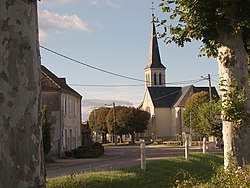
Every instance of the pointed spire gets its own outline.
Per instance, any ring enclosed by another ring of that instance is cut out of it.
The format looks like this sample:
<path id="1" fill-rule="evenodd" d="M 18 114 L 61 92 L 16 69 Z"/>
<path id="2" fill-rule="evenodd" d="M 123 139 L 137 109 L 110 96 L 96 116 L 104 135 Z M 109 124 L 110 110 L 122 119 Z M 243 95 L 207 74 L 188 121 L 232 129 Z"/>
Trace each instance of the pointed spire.
<path id="1" fill-rule="evenodd" d="M 162 68 L 166 69 L 164 65 L 161 62 L 160 54 L 158 44 L 156 30 L 154 20 L 154 14 L 152 14 L 152 28 L 151 39 L 149 52 L 148 63 L 146 67 L 147 68 Z"/>

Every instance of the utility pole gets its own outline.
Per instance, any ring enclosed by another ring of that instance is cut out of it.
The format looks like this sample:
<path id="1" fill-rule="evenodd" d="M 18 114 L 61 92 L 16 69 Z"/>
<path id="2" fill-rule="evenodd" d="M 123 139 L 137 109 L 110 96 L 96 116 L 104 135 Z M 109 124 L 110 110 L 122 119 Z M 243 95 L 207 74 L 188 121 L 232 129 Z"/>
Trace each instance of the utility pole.
<path id="1" fill-rule="evenodd" d="M 212 94 L 211 81 L 211 77 L 209 73 L 207 77 L 200 76 L 203 77 L 201 78 L 208 80 L 209 84 L 209 101 L 211 105 L 212 102 Z"/>
<path id="2" fill-rule="evenodd" d="M 113 113 L 114 123 L 113 128 L 114 126 L 114 134 L 115 144 L 117 147 L 117 141 L 116 128 L 116 115 L 115 106 L 115 102 L 113 102 Z"/>
<path id="3" fill-rule="evenodd" d="M 208 75 L 209 89 L 210 105 L 212 102 L 212 91 L 211 88 L 212 90 L 211 85 L 211 78 L 209 73 Z"/>

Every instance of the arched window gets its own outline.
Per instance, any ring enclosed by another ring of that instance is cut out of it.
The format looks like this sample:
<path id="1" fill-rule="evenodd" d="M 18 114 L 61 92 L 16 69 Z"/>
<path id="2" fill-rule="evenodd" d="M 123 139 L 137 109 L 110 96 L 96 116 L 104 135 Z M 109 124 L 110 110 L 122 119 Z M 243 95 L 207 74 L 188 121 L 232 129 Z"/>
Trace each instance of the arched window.
<path id="1" fill-rule="evenodd" d="M 162 85 L 162 81 L 161 72 L 159 75 L 159 85 Z"/>
<path id="2" fill-rule="evenodd" d="M 154 75 L 154 85 L 157 85 L 157 76 L 155 72 Z"/>

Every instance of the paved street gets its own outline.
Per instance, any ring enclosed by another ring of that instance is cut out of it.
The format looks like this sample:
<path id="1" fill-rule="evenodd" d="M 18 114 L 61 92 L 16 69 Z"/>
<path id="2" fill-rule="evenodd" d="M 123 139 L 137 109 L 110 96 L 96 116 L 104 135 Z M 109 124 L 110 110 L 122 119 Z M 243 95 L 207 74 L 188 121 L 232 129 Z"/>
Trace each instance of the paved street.
<path id="1" fill-rule="evenodd" d="M 56 161 L 56 163 L 51 163 L 46 165 L 47 176 L 48 178 L 77 173 L 84 173 L 98 171 L 102 171 L 111 170 L 117 168 L 123 168 L 130 167 L 136 165 L 140 165 L 140 146 L 120 146 L 118 147 L 105 147 L 105 153 L 100 158 L 88 159 L 61 159 Z M 147 161 L 163 159 L 164 158 L 184 155 L 184 147 L 177 147 L 155 146 L 146 146 L 146 155 Z M 210 152 L 215 153 L 222 153 L 222 150 L 217 149 L 213 150 L 208 151 Z M 195 148 L 191 148 L 190 151 L 202 151 L 202 150 Z"/>

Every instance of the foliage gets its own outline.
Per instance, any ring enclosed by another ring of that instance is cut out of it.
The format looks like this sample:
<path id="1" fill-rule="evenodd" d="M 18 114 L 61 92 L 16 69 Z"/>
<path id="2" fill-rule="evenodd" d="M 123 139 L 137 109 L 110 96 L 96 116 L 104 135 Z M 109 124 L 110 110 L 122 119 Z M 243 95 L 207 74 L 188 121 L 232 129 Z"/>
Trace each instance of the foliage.
<path id="1" fill-rule="evenodd" d="M 218 104 L 213 101 L 211 103 L 209 102 L 203 103 L 198 109 L 198 116 L 200 121 L 199 123 L 199 127 L 203 130 L 203 134 L 210 136 L 222 137 L 222 125 L 221 121 L 218 120 L 220 116 L 220 107 L 218 107 L 222 105 Z"/>
<path id="2" fill-rule="evenodd" d="M 46 156 L 48 154 L 52 147 L 51 144 L 51 127 L 52 123 L 48 116 L 48 111 L 46 106 L 45 105 L 42 107 L 41 116 L 42 133 L 43 142 L 43 146 L 44 156 Z"/>
<path id="3" fill-rule="evenodd" d="M 206 185 L 206 187 L 211 188 L 215 188 L 220 187 L 229 188 L 234 187 L 245 188 L 250 187 L 250 166 L 241 167 L 236 165 L 232 165 L 225 171 L 222 166 L 214 175 L 211 180 Z"/>
<path id="4" fill-rule="evenodd" d="M 137 133 L 141 133 L 145 131 L 143 130 L 146 130 L 147 127 L 146 127 L 150 118 L 150 114 L 148 112 L 141 110 L 137 108 L 130 108 L 131 112 L 131 117 L 129 118 L 130 122 L 129 123 L 128 130 L 130 133 L 131 134 L 133 132 Z"/>
<path id="5" fill-rule="evenodd" d="M 182 47 L 186 42 L 190 42 L 193 40 L 201 40 L 203 44 L 201 51 L 202 55 L 217 57 L 219 64 L 219 70 L 220 74 L 225 81 L 225 84 L 230 86 L 234 78 L 238 86 L 235 91 L 239 95 L 242 91 L 242 87 L 245 87 L 246 91 L 246 96 L 249 97 L 248 66 L 250 51 L 250 0 L 211 0 L 207 1 L 203 0 L 162 0 L 160 5 L 164 13 L 168 15 L 171 21 L 169 27 L 164 25 L 168 24 L 166 20 L 160 21 L 156 20 L 159 25 L 163 25 L 165 28 L 164 32 L 160 35 L 164 38 L 166 43 L 173 42 Z M 225 100 L 223 95 L 222 106 L 227 108 L 228 114 L 223 120 L 223 125 L 236 125 L 236 127 L 232 126 L 225 126 L 223 130 L 225 141 L 225 153 L 230 153 L 236 156 L 236 160 L 240 163 L 244 161 L 249 161 L 250 156 L 245 146 L 250 135 L 249 131 L 241 129 L 236 130 L 236 128 L 243 123 L 248 127 L 249 121 L 244 121 L 241 112 L 250 110 L 249 102 L 247 102 L 242 106 L 239 100 L 239 106 L 234 104 L 238 99 L 231 96 Z M 228 156 L 225 156 L 225 165 L 228 161 Z M 230 89 L 227 94 L 233 94 Z M 241 100 L 245 97 L 244 96 L 240 96 Z M 240 108 L 238 112 L 238 107 Z"/>
<path id="6" fill-rule="evenodd" d="M 98 157 L 104 153 L 104 146 L 103 148 L 102 144 L 98 143 L 95 143 L 91 145 L 87 145 L 81 146 L 76 149 L 70 150 L 72 151 L 66 151 L 65 153 L 66 157 L 84 158 L 94 158 Z"/>
<path id="7" fill-rule="evenodd" d="M 247 99 L 246 96 L 244 88 L 243 89 L 239 89 L 235 81 L 233 82 L 228 86 L 224 83 L 226 82 L 222 80 L 220 84 L 220 85 L 222 88 L 221 90 L 224 92 L 223 97 L 226 98 L 222 101 L 223 103 L 222 107 L 221 105 L 221 110 L 223 114 L 223 118 L 224 118 L 228 121 L 234 122 L 233 123 L 236 128 L 238 128 L 241 126 L 243 122 L 247 120 L 248 116 L 248 114 L 245 107 L 245 103 Z"/>
<path id="8" fill-rule="evenodd" d="M 142 133 L 147 128 L 148 120 L 150 119 L 150 115 L 148 112 L 141 110 L 137 108 L 131 107 L 121 106 L 117 106 L 115 110 L 116 116 L 116 124 L 114 128 L 113 123 L 113 114 L 109 113 L 107 116 L 107 121 L 109 125 L 110 129 L 109 127 L 110 130 L 114 130 L 116 134 L 121 135 L 126 134 L 130 134 L 132 137 L 132 143 L 134 143 L 134 134 L 137 133 Z"/>
<path id="9" fill-rule="evenodd" d="M 184 124 L 188 127 L 192 126 L 191 127 L 195 132 L 204 134 L 208 136 L 217 136 L 222 137 L 222 127 L 221 122 L 218 121 L 217 117 L 220 113 L 219 114 L 220 109 L 218 104 L 214 101 L 209 102 L 209 94 L 206 92 L 200 92 L 192 95 L 187 101 L 185 105 L 184 118 Z"/>
<path id="10" fill-rule="evenodd" d="M 99 128 L 99 133 L 102 133 L 107 134 L 108 132 L 108 128 L 106 122 L 106 117 L 110 110 L 111 109 L 106 107 L 103 107 L 96 109 L 91 112 L 88 119 L 89 119 L 89 125 L 92 130 L 95 131 L 95 122 L 96 124 Z M 95 111 L 95 116 L 97 117 L 94 117 L 94 113 Z"/>
<path id="11" fill-rule="evenodd" d="M 202 92 L 194 93 L 186 102 L 185 104 L 185 108 L 183 116 L 184 118 L 184 122 L 185 126 L 190 127 L 196 132 L 199 132 L 200 126 L 199 127 L 200 121 L 200 119 L 198 115 L 199 107 L 203 104 L 209 102 L 209 96 L 208 92 L 204 92 L 204 91 Z"/>
<path id="12" fill-rule="evenodd" d="M 160 4 L 162 11 L 168 15 L 170 19 L 176 21 L 166 26 L 168 20 L 157 21 L 159 24 L 164 26 L 164 32 L 160 36 L 164 38 L 167 44 L 173 42 L 182 47 L 184 46 L 185 42 L 190 42 L 193 40 L 200 40 L 203 42 L 203 46 L 200 51 L 203 52 L 208 56 L 212 56 L 216 57 L 218 54 L 218 48 L 224 43 L 221 33 L 225 34 L 230 37 L 231 37 L 236 33 L 242 32 L 242 36 L 244 40 L 245 48 L 248 49 L 250 48 L 250 36 L 246 33 L 249 33 L 250 23 L 250 1 L 246 0 L 211 0 L 207 1 L 201 0 L 192 1 L 188 0 L 163 0 Z"/>
<path id="13" fill-rule="evenodd" d="M 121 169 L 103 172 L 97 172 L 80 174 L 78 175 L 74 174 L 67 176 L 49 179 L 47 181 L 47 187 L 50 188 L 62 187 L 77 188 L 83 188 L 92 187 L 99 188 L 108 187 L 131 188 L 136 188 L 140 187 L 149 188 L 176 187 L 176 177 L 182 182 L 189 177 L 195 177 L 194 183 L 205 183 L 209 181 L 213 174 L 216 170 L 216 167 L 220 167 L 223 162 L 223 156 L 208 154 L 194 153 L 189 155 L 191 160 L 187 161 L 182 157 L 169 158 L 162 160 L 152 161 L 147 163 L 147 171 L 143 171 L 137 166 L 127 169 Z M 186 172 L 187 176 L 181 177 L 181 172 Z M 212 161 L 210 163 L 207 161 Z M 180 174 L 177 176 L 175 175 Z"/>

